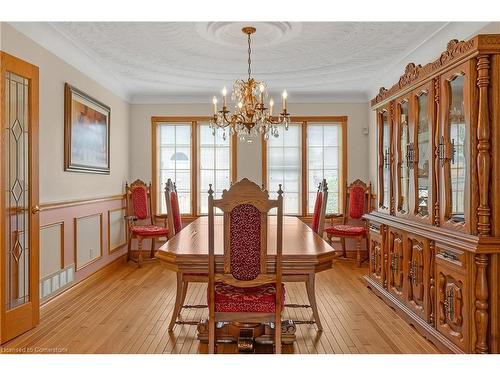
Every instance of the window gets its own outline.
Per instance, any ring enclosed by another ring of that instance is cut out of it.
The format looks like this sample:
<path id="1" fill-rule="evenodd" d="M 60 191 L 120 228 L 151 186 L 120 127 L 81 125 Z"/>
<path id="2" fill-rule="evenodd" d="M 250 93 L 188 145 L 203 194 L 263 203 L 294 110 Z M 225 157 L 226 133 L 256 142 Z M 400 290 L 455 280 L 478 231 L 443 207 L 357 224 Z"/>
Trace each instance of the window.
<path id="1" fill-rule="evenodd" d="M 179 198 L 179 206 L 182 216 L 194 216 L 208 213 L 208 194 L 209 184 L 212 184 L 215 192 L 215 197 L 220 197 L 223 190 L 228 188 L 231 180 L 236 180 L 236 160 L 235 137 L 229 137 L 224 141 L 222 133 L 218 133 L 214 136 L 208 124 L 209 119 L 204 117 L 152 117 L 152 150 L 153 154 L 152 177 L 153 205 L 155 213 L 166 214 L 166 206 L 164 192 L 165 184 L 170 177 L 176 184 Z"/>
<path id="2" fill-rule="evenodd" d="M 340 190 L 340 184 L 342 152 L 342 127 L 340 123 L 325 124 L 311 123 L 307 123 L 307 168 L 308 174 L 307 178 L 308 184 L 308 215 L 314 212 L 315 199 L 318 187 L 322 179 L 326 179 L 328 186 L 328 200 L 326 209 L 326 213 L 336 213 L 341 212 L 340 201 L 341 203 Z"/>
<path id="3" fill-rule="evenodd" d="M 283 196 L 283 214 L 300 215 L 301 207 L 301 201 L 300 197 L 301 189 L 301 128 L 300 124 L 291 123 L 287 132 L 282 125 L 279 128 L 279 137 L 276 138 L 271 136 L 267 142 L 268 168 L 267 174 L 268 176 L 268 188 L 271 198 L 276 198 L 280 183 L 282 184 Z"/>
<path id="4" fill-rule="evenodd" d="M 317 188 L 324 177 L 328 181 L 328 193 L 327 213 L 342 212 L 342 202 L 347 171 L 345 166 L 347 155 L 345 150 L 347 117 L 309 117 L 307 118 L 293 118 L 288 131 L 280 127 L 279 138 L 270 138 L 263 146 L 263 178 L 271 197 L 277 196 L 278 185 L 281 184 L 284 192 L 284 202 L 283 206 L 284 214 L 303 216 L 313 215 Z"/>
<path id="5" fill-rule="evenodd" d="M 160 202 L 159 209 L 159 213 L 166 213 L 166 205 L 165 200 L 164 187 L 169 177 L 176 183 L 179 200 L 179 206 L 181 214 L 187 214 L 191 213 L 191 162 L 192 158 L 191 135 L 191 124 L 174 123 L 159 123 L 157 128 L 158 132 L 157 156 L 158 174 L 159 187 L 156 191 L 158 202 Z"/>
<path id="6" fill-rule="evenodd" d="M 216 131 L 214 136 L 208 124 L 200 124 L 198 137 L 199 141 L 199 169 L 198 214 L 208 214 L 208 194 L 209 184 L 212 184 L 215 198 L 220 198 L 223 190 L 229 188 L 230 184 L 230 157 L 231 159 L 229 136 L 224 140 L 221 130 Z"/>

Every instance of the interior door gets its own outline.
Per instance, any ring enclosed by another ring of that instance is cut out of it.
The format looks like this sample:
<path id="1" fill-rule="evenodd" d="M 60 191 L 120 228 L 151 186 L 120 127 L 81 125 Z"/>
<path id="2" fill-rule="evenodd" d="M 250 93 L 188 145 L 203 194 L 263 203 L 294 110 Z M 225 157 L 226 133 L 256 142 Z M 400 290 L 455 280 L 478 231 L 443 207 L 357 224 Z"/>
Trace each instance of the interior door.
<path id="1" fill-rule="evenodd" d="M 0 51 L 1 78 L 0 82 L 1 102 L 1 136 L 0 151 L 1 155 L 0 174 L 0 185 L 2 192 L 0 200 L 0 343 L 3 343 L 33 328 L 39 322 L 39 245 L 38 192 L 38 67 L 30 64 L 6 53 Z"/>

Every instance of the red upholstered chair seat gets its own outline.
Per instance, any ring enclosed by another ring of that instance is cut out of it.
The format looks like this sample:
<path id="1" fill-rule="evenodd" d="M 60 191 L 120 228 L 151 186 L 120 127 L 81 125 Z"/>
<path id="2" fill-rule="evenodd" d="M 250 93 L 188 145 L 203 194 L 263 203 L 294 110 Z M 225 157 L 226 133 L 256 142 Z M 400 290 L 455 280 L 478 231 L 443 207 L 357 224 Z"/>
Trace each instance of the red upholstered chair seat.
<path id="1" fill-rule="evenodd" d="M 215 283 L 215 312 L 254 312 L 275 313 L 275 302 L 276 289 L 275 284 L 267 284 L 255 287 L 240 288 L 222 283 Z M 283 309 L 285 298 L 285 288 L 283 284 L 282 289 L 282 307 Z"/>
<path id="2" fill-rule="evenodd" d="M 366 228 L 361 226 L 356 226 L 340 224 L 338 225 L 334 225 L 330 227 L 324 229 L 325 232 L 332 235 L 346 236 L 357 236 L 364 235 L 366 232 Z"/>
<path id="3" fill-rule="evenodd" d="M 145 225 L 141 226 L 134 226 L 130 227 L 131 232 L 137 235 L 144 236 L 142 237 L 151 236 L 163 236 L 168 234 L 168 228 L 152 225 Z"/>

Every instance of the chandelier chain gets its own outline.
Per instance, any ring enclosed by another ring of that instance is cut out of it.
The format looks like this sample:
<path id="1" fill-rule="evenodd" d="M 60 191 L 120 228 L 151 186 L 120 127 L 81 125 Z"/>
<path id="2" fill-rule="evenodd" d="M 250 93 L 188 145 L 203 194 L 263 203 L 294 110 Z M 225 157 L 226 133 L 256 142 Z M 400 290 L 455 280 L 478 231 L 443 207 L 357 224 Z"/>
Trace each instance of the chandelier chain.
<path id="1" fill-rule="evenodd" d="M 248 34 L 248 77 L 250 80 L 251 76 L 251 36 L 252 35 Z"/>

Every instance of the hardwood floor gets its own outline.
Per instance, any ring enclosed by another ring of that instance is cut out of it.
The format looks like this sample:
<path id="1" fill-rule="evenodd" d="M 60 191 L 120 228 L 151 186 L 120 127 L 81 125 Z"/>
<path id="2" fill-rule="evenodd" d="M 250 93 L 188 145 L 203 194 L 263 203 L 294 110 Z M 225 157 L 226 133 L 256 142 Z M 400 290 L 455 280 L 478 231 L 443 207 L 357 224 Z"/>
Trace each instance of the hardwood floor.
<path id="1" fill-rule="evenodd" d="M 42 307 L 40 326 L 0 347 L 0 352 L 118 353 L 207 353 L 206 345 L 200 345 L 196 338 L 196 326 L 176 326 L 172 333 L 167 332 L 167 328 L 175 297 L 175 274 L 165 269 L 158 263 L 148 263 L 138 270 L 136 264 L 120 264 L 111 271 L 88 279 Z M 361 277 L 366 272 L 366 268 L 357 268 L 353 263 L 336 261 L 334 269 L 317 274 L 316 293 L 324 329 L 320 334 L 314 325 L 298 325 L 296 342 L 283 348 L 283 353 L 440 353 L 436 347 L 421 336 L 364 286 Z M 307 302 L 305 287 L 300 283 L 286 284 L 287 301 L 301 304 Z M 205 303 L 205 284 L 192 284 L 189 289 L 186 304 Z M 284 313 L 286 319 L 310 320 L 310 309 L 288 309 Z M 200 319 L 208 314 L 206 309 L 192 309 L 184 311 L 183 318 L 189 320 Z M 236 345 L 219 345 L 219 352 L 232 353 L 236 351 Z M 258 351 L 271 352 L 271 348 L 259 348 Z"/>

